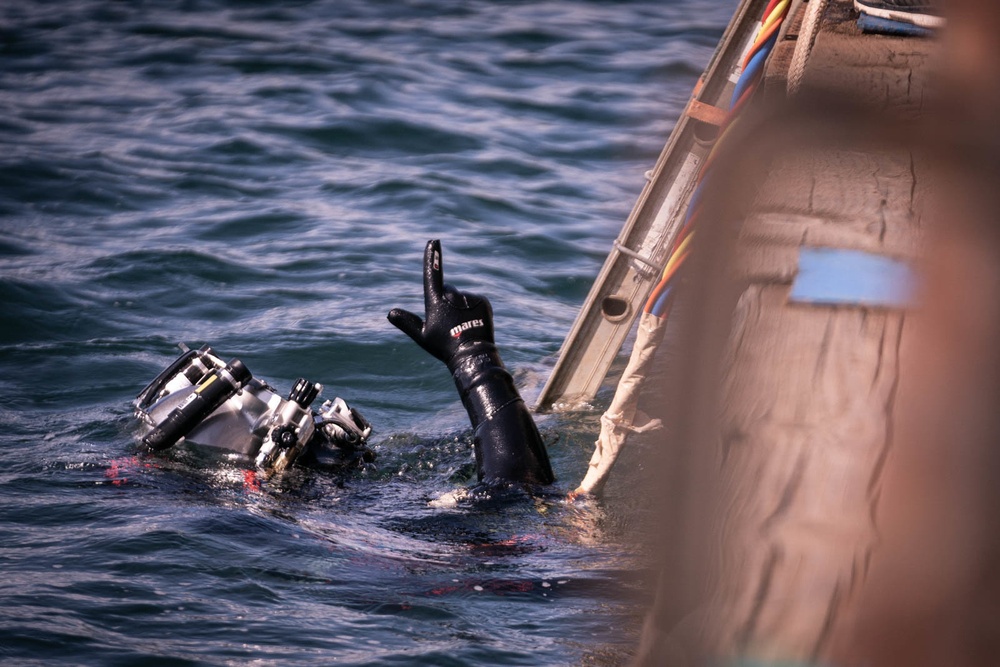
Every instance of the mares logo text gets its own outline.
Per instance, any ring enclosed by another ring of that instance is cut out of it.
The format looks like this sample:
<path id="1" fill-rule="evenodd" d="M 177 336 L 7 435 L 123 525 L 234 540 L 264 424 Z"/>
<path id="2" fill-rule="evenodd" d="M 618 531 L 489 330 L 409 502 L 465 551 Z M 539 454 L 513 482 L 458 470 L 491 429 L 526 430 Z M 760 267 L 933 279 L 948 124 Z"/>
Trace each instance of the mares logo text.
<path id="1" fill-rule="evenodd" d="M 480 327 L 484 326 L 484 321 L 481 319 L 475 319 L 466 322 L 453 328 L 449 331 L 450 335 L 457 338 L 462 332 L 475 327 Z"/>

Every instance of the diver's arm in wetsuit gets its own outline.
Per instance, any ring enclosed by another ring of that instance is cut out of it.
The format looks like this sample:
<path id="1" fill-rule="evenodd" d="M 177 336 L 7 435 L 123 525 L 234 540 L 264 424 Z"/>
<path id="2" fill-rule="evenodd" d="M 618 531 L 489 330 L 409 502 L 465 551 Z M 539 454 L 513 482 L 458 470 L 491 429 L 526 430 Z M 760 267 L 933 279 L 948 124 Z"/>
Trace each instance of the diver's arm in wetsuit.
<path id="1" fill-rule="evenodd" d="M 503 365 L 495 344 L 492 308 L 487 298 L 456 290 L 452 285 L 444 285 L 440 241 L 434 240 L 427 243 L 424 259 L 424 282 L 425 320 L 410 312 L 397 308 L 389 312 L 387 319 L 432 355 L 445 363 L 451 372 L 474 429 L 474 446 L 479 480 L 488 482 L 501 481 L 549 484 L 555 481 L 544 444 L 531 415 L 516 389 L 512 377 Z"/>

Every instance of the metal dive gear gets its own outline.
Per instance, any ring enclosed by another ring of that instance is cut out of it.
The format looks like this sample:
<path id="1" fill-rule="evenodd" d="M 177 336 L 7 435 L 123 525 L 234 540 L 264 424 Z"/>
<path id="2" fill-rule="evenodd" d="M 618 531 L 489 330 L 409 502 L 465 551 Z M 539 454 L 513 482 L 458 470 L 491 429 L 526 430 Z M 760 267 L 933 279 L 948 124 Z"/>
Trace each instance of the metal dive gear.
<path id="1" fill-rule="evenodd" d="M 181 405 L 173 409 L 168 416 L 143 438 L 142 443 L 156 451 L 171 447 L 184 437 L 203 420 L 236 394 L 253 378 L 250 372 L 239 360 L 234 359 L 223 368 L 214 370 L 204 378 L 193 392 L 189 393 Z"/>
<path id="2" fill-rule="evenodd" d="M 322 385 L 303 379 L 297 380 L 286 399 L 267 383 L 253 376 L 244 364 L 235 358 L 226 364 L 208 345 L 194 351 L 182 346 L 183 353 L 151 382 L 134 400 L 135 415 L 147 429 L 142 439 L 143 444 L 156 451 L 165 450 L 181 442 L 227 450 L 252 459 L 259 469 L 266 472 L 280 472 L 297 461 L 324 466 L 340 465 L 374 460 L 374 454 L 366 445 L 372 429 L 368 421 L 341 398 L 325 401 L 317 411 L 310 407 L 322 390 Z"/>

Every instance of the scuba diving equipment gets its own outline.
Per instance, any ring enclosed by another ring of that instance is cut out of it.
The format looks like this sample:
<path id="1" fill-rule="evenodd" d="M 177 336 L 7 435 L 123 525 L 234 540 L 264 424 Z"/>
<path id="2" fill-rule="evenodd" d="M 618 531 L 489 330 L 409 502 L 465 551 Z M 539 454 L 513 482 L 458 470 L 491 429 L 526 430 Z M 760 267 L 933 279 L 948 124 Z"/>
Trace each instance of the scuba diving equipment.
<path id="1" fill-rule="evenodd" d="M 234 359 L 223 368 L 214 370 L 201 381 L 196 389 L 158 425 L 143 438 L 143 444 L 157 451 L 171 447 L 184 437 L 199 423 L 242 389 L 253 378 L 248 369 L 238 360 Z"/>
<path id="2" fill-rule="evenodd" d="M 310 408 L 323 386 L 304 379 L 297 380 L 286 399 L 267 383 L 253 376 L 243 363 L 236 358 L 225 364 L 208 345 L 194 351 L 182 345 L 183 353 L 151 382 L 134 401 L 135 415 L 147 429 L 141 443 L 156 451 L 165 450 L 181 442 L 227 450 L 251 459 L 261 471 L 280 472 L 298 460 L 329 466 L 374 460 L 374 454 L 366 445 L 372 426 L 342 399 L 327 400 L 317 412 Z"/>
<path id="3" fill-rule="evenodd" d="M 517 390 L 512 377 L 502 363 L 495 343 L 492 307 L 485 297 L 459 291 L 443 282 L 440 241 L 432 240 L 426 246 L 424 260 L 424 283 L 425 321 L 413 313 L 395 308 L 387 314 L 389 321 L 409 336 L 426 351 L 445 363 L 451 373 L 474 430 L 474 448 L 479 481 L 551 484 L 554 478 L 544 444 L 532 417 Z"/>
<path id="4" fill-rule="evenodd" d="M 314 433 L 313 415 L 308 408 L 323 387 L 301 378 L 295 382 L 287 400 L 277 409 L 268 422 L 268 430 L 262 446 L 258 452 L 255 461 L 258 468 L 280 471 L 288 467 L 302 452 Z"/>

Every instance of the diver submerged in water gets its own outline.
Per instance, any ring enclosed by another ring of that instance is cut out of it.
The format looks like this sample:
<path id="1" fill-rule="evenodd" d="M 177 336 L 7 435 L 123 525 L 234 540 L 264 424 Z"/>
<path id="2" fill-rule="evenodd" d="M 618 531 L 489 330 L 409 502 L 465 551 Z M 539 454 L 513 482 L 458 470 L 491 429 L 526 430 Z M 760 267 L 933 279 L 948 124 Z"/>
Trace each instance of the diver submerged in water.
<path id="1" fill-rule="evenodd" d="M 279 472 L 295 462 L 326 466 L 373 460 L 373 454 L 366 444 L 372 428 L 364 417 L 340 398 L 324 402 L 318 410 L 310 408 L 322 387 L 301 378 L 286 399 L 264 381 L 253 377 L 245 365 L 235 359 L 226 363 L 208 347 L 186 351 L 141 392 L 135 401 L 136 415 L 149 429 L 141 441 L 153 450 L 164 450 L 182 441 L 226 450 L 249 457 L 263 472 Z M 449 368 L 474 430 L 474 451 L 479 482 L 508 482 L 546 485 L 554 481 L 546 449 L 532 417 L 501 360 L 495 344 L 492 308 L 487 298 L 460 291 L 444 283 L 440 242 L 436 240 L 427 243 L 424 259 L 424 292 L 425 318 L 398 308 L 389 312 L 388 320 Z"/>

